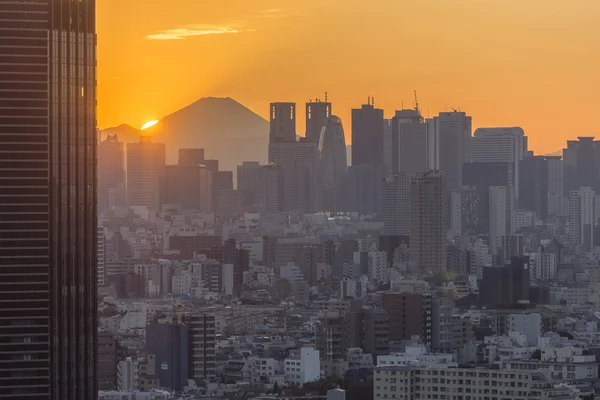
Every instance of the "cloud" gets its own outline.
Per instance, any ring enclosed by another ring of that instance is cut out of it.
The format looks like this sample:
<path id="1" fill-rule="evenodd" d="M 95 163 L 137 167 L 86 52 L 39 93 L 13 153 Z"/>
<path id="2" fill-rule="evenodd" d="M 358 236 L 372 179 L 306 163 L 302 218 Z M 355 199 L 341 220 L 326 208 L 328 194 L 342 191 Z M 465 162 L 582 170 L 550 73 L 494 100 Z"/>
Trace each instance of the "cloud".
<path id="1" fill-rule="evenodd" d="M 198 24 L 185 27 L 160 31 L 157 33 L 146 36 L 147 39 L 154 40 L 181 40 L 188 37 L 211 35 L 232 34 L 252 31 L 245 29 L 241 29 L 230 26 L 221 26 L 211 25 Z"/>

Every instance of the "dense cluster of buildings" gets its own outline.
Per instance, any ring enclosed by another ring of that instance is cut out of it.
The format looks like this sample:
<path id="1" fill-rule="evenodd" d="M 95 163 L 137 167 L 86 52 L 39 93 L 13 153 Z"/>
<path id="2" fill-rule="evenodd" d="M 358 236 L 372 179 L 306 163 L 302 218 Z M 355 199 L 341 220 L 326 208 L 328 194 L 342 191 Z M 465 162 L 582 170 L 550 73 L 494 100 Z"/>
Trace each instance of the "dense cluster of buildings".
<path id="1" fill-rule="evenodd" d="M 374 399 L 594 399 L 598 379 L 600 279 L 597 192 L 600 188 L 600 147 L 591 137 L 569 142 L 562 157 L 533 155 L 522 128 L 480 128 L 472 132 L 471 116 L 457 110 L 424 120 L 418 108 L 397 111 L 390 120 L 370 101 L 352 112 L 352 150 L 349 158 L 342 124 L 327 100 L 306 104 L 306 136 L 297 137 L 295 103 L 272 103 L 270 109 L 269 164 L 243 160 L 235 173 L 218 169 L 218 161 L 205 159 L 204 149 L 180 149 L 178 165 L 165 165 L 165 146 L 146 137 L 126 147 L 115 137 L 107 137 L 99 146 L 99 212 L 98 249 L 100 389 L 107 400 L 114 393 L 166 393 L 173 398 L 216 398 L 242 396 L 271 399 L 316 382 L 369 382 Z"/>

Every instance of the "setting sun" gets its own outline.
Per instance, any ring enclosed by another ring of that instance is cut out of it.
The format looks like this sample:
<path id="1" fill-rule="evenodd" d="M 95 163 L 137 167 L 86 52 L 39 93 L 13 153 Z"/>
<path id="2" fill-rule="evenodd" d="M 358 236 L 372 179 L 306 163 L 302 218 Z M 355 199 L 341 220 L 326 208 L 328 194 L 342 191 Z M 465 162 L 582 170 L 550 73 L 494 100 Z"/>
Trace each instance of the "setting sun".
<path id="1" fill-rule="evenodd" d="M 141 130 L 144 130 L 149 128 L 157 124 L 158 122 L 158 120 L 154 120 L 146 123 L 141 127 Z"/>

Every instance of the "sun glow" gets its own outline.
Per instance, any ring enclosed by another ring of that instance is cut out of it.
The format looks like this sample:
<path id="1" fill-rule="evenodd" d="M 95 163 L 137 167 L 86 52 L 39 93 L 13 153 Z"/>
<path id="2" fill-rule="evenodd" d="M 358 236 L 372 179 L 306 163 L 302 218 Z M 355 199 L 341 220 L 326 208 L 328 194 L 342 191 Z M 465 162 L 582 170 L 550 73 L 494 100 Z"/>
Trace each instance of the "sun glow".
<path id="1" fill-rule="evenodd" d="M 149 128 L 155 125 L 159 122 L 158 120 L 154 120 L 146 123 L 141 127 L 141 130 L 144 130 Z"/>

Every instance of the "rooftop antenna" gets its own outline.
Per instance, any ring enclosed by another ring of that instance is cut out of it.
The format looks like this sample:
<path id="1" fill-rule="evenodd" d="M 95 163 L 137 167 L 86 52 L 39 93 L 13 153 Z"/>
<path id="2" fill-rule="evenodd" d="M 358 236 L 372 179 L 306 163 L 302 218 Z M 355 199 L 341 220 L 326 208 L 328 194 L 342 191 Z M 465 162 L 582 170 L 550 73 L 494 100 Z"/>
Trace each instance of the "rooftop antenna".
<path id="1" fill-rule="evenodd" d="M 325 102 L 329 101 L 328 100 L 328 94 L 329 93 L 325 92 Z"/>
<path id="2" fill-rule="evenodd" d="M 375 106 L 375 101 L 373 96 L 372 99 L 372 106 Z"/>
<path id="3" fill-rule="evenodd" d="M 417 111 L 419 111 L 419 105 L 417 96 L 417 92 L 418 91 L 414 90 L 415 109 Z"/>

